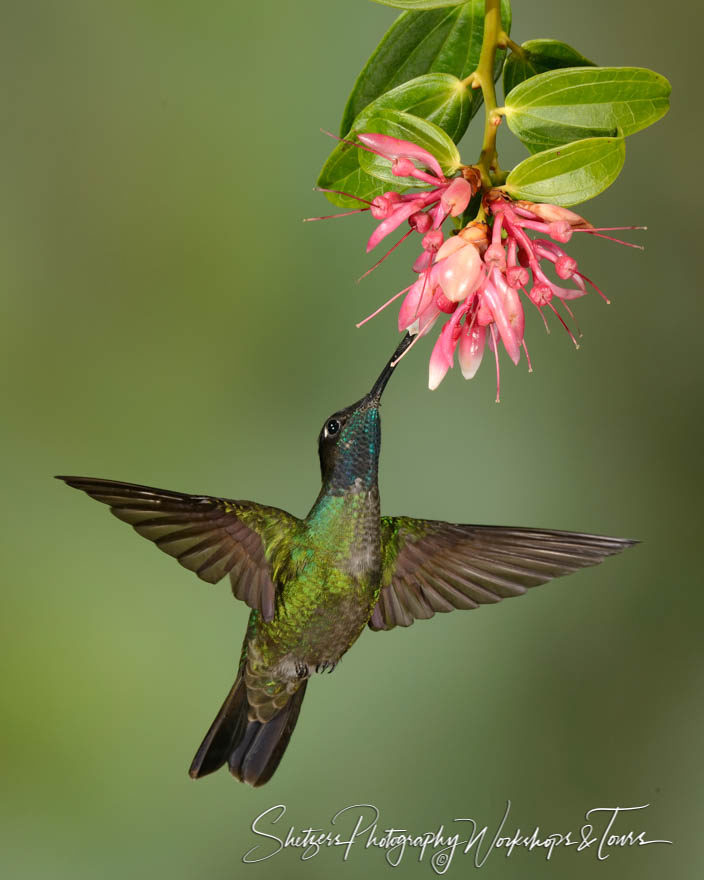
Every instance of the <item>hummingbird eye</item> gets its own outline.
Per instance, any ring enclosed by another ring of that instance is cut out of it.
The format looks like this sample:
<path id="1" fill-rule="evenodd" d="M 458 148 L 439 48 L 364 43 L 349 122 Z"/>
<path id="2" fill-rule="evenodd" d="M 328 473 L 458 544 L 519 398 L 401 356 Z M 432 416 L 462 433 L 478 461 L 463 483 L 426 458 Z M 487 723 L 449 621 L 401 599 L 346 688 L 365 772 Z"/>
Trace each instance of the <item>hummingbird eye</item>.
<path id="1" fill-rule="evenodd" d="M 340 422 L 335 419 L 330 419 L 327 423 L 325 427 L 325 431 L 327 436 L 329 436 L 337 434 L 340 428 Z"/>

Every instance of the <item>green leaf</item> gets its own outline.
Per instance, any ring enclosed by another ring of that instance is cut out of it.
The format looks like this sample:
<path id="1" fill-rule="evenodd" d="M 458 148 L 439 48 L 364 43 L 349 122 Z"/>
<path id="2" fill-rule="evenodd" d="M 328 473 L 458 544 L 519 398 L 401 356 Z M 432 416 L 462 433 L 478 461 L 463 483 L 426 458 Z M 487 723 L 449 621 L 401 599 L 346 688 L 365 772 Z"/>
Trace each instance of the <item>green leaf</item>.
<path id="1" fill-rule="evenodd" d="M 448 74 L 435 73 L 422 76 L 405 83 L 382 95 L 368 106 L 354 121 L 352 128 L 346 139 L 353 140 L 355 133 L 366 130 L 366 120 L 387 110 L 403 111 L 428 120 L 446 131 L 452 139 L 465 130 L 469 116 L 471 101 L 470 90 L 455 77 Z M 359 163 L 360 149 L 341 142 L 335 148 L 322 169 L 318 184 L 321 188 L 338 190 L 367 199 L 378 195 L 389 187 L 380 189 L 379 180 L 364 173 Z M 332 203 L 341 207 L 358 206 L 358 200 L 332 193 L 327 196 Z"/>
<path id="2" fill-rule="evenodd" d="M 450 73 L 463 80 L 473 72 L 478 62 L 481 48 L 484 20 L 484 0 L 469 0 L 451 7 L 404 12 L 395 21 L 379 43 L 356 80 L 344 111 L 340 132 L 343 136 L 350 130 L 355 119 L 369 104 L 385 92 L 426 73 Z M 511 24 L 511 12 L 509 0 L 502 0 L 502 22 L 507 34 Z M 478 111 L 482 100 L 480 90 L 473 90 L 469 119 Z M 498 51 L 494 73 L 498 76 L 504 61 L 505 51 Z"/>
<path id="3" fill-rule="evenodd" d="M 525 51 L 522 55 L 514 52 L 510 54 L 504 66 L 503 75 L 503 88 L 506 95 L 519 83 L 538 74 L 555 69 L 571 67 L 594 66 L 594 63 L 570 46 L 560 41 L 549 39 L 537 39 L 524 42 L 520 47 Z"/>
<path id="4" fill-rule="evenodd" d="M 507 193 L 514 198 L 566 206 L 575 205 L 593 198 L 613 183 L 622 169 L 625 159 L 625 139 L 621 136 L 588 138 L 542 152 L 528 158 L 515 167 L 509 174 L 504 187 Z"/>
<path id="5" fill-rule="evenodd" d="M 549 71 L 525 80 L 509 92 L 505 100 L 505 114 L 510 129 L 534 152 L 594 135 L 614 134 L 618 129 L 627 137 L 660 119 L 669 109 L 670 84 L 665 78 L 650 70 L 639 68 L 593 68 L 583 67 Z"/>
<path id="6" fill-rule="evenodd" d="M 387 135 L 400 139 L 410 141 L 431 153 L 438 161 L 445 175 L 453 175 L 461 163 L 458 150 L 451 138 L 440 128 L 431 122 L 411 114 L 394 110 L 384 110 L 365 120 L 364 131 Z M 414 178 L 401 178 L 393 175 L 391 161 L 366 150 L 359 150 L 359 160 L 362 170 L 371 176 L 385 182 L 385 189 L 400 189 L 410 186 L 423 186 Z"/>
<path id="7" fill-rule="evenodd" d="M 462 4 L 466 0 L 372 0 L 382 5 L 406 9 L 420 10 L 423 9 L 432 9 L 442 7 L 450 7 Z"/>
<path id="8" fill-rule="evenodd" d="M 429 120 L 440 127 L 456 142 L 466 130 L 469 119 L 472 97 L 471 90 L 456 77 L 446 73 L 431 73 L 415 78 L 383 94 L 364 109 L 352 126 L 359 130 L 360 120 L 377 114 L 379 110 L 398 110 Z"/>

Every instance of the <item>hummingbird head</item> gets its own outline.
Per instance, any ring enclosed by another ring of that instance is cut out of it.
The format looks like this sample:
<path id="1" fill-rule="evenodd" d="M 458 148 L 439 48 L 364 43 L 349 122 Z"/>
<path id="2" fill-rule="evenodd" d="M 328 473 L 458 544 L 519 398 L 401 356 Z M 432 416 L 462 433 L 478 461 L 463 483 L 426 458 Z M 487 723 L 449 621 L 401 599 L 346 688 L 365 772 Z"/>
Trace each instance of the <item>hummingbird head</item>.
<path id="1" fill-rule="evenodd" d="M 327 418 L 319 434 L 318 446 L 323 484 L 342 490 L 357 486 L 361 489 L 370 489 L 376 484 L 381 435 L 379 411 L 381 396 L 399 358 L 408 347 L 413 339 L 408 333 L 402 341 L 367 395 L 355 403 L 334 413 Z"/>

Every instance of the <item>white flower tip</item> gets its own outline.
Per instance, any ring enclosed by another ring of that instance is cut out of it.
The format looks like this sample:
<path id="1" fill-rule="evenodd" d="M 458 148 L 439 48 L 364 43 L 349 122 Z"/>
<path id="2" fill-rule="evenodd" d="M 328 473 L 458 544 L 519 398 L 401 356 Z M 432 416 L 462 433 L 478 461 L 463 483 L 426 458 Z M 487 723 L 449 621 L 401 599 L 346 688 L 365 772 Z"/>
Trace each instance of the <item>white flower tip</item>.
<path id="1" fill-rule="evenodd" d="M 476 374 L 480 365 L 481 360 L 476 360 L 473 364 L 465 366 L 463 365 L 460 359 L 460 366 L 463 377 L 465 380 L 469 380 L 473 378 Z"/>
<path id="2" fill-rule="evenodd" d="M 448 367 L 443 365 L 435 364 L 431 363 L 429 369 L 429 379 L 428 386 L 430 390 L 435 390 L 441 383 L 447 373 Z"/>

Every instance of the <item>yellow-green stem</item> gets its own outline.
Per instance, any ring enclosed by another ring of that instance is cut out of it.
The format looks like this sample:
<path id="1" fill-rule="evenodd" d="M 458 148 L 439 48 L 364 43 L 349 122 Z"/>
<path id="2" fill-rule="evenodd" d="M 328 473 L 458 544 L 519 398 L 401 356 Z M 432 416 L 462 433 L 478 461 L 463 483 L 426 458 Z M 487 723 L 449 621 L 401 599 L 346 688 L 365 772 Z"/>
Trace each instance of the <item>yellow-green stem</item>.
<path id="1" fill-rule="evenodd" d="M 500 0 L 486 0 L 483 39 L 479 62 L 472 78 L 474 84 L 481 86 L 485 108 L 485 119 L 484 136 L 481 153 L 477 165 L 481 175 L 483 188 L 487 189 L 492 187 L 492 170 L 498 172 L 496 148 L 496 136 L 500 116 L 496 114 L 497 105 L 494 81 L 494 68 L 496 51 L 500 38 L 505 37 L 501 22 L 500 9 Z"/>
<path id="2" fill-rule="evenodd" d="M 504 32 L 499 37 L 498 45 L 502 48 L 507 48 L 520 57 L 525 57 L 526 53 L 525 49 L 514 41 Z"/>

